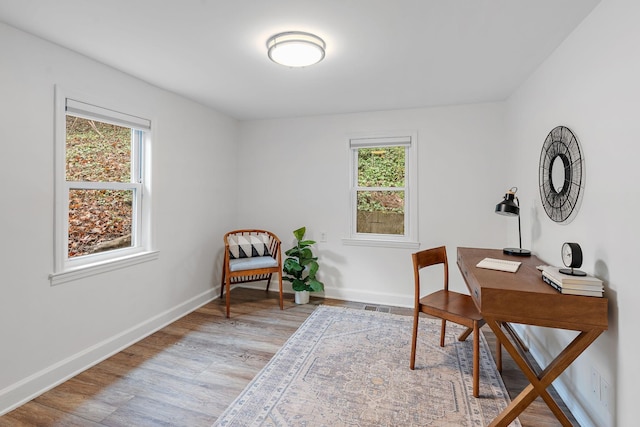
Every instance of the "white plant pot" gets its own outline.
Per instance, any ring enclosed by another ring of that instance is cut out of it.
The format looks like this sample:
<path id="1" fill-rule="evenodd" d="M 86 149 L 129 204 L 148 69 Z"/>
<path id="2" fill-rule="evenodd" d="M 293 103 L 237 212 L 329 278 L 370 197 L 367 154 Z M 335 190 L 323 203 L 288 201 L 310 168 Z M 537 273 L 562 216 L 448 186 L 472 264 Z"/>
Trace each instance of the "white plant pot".
<path id="1" fill-rule="evenodd" d="M 295 303 L 298 304 L 305 304 L 309 303 L 310 292 L 308 291 L 295 291 Z"/>

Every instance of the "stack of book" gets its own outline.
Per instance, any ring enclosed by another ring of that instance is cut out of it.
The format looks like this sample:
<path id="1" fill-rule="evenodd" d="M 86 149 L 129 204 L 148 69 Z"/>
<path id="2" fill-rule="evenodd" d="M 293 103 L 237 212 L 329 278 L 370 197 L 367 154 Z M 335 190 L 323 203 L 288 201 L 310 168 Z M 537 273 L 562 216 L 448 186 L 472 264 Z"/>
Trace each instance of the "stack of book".
<path id="1" fill-rule="evenodd" d="M 560 273 L 559 267 L 545 266 L 542 269 L 542 279 L 548 284 L 558 291 L 564 294 L 602 297 L 604 289 L 602 280 L 590 275 L 584 276 L 576 276 Z"/>

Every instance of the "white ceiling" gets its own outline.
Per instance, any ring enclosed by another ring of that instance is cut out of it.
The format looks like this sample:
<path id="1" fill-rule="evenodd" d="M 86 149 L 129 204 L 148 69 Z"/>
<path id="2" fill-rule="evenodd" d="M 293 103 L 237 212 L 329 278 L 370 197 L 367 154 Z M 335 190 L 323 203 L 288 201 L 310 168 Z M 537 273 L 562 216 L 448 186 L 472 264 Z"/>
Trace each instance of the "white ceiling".
<path id="1" fill-rule="evenodd" d="M 74 50 L 153 84 L 197 101 L 241 120 L 370 111 L 497 101 L 506 99 L 591 11 L 601 0 L 103 0 L 0 0 L 0 21 Z M 271 62 L 266 55 L 265 41 L 275 33 L 294 30 L 312 32 L 323 38 L 327 45 L 325 61 L 311 67 L 293 70 Z"/>

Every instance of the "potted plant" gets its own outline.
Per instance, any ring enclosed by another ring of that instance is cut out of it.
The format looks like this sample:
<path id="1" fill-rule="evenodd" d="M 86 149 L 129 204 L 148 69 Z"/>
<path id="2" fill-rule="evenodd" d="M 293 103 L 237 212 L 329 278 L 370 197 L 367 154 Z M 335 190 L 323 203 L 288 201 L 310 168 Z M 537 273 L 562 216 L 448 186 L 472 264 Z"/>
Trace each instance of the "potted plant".
<path id="1" fill-rule="evenodd" d="M 324 291 L 324 284 L 316 279 L 316 274 L 319 268 L 317 257 L 314 257 L 311 247 L 316 242 L 312 240 L 303 240 L 306 230 L 305 226 L 293 231 L 297 242 L 296 246 L 284 252 L 287 257 L 283 265 L 283 280 L 290 282 L 295 293 L 295 302 L 298 304 L 306 304 L 309 300 L 309 292 L 315 292 Z"/>

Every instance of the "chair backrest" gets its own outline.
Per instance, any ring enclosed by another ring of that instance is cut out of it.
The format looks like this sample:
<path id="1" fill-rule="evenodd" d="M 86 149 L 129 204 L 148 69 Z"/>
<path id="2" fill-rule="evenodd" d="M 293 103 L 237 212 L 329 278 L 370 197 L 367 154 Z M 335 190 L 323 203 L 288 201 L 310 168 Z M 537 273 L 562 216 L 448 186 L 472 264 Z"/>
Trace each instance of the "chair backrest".
<path id="1" fill-rule="evenodd" d="M 414 269 L 415 292 L 416 298 L 416 304 L 420 298 L 420 270 L 426 267 L 441 264 L 443 264 L 444 272 L 444 289 L 448 291 L 448 263 L 445 245 L 437 248 L 426 249 L 413 254 L 412 254 Z"/>
<path id="2" fill-rule="evenodd" d="M 269 255 L 279 260 L 279 254 L 281 242 L 275 234 L 267 230 L 253 229 L 242 229 L 228 232 L 224 235 L 225 251 L 225 259 L 234 258 L 248 258 L 254 256 L 260 256 Z M 267 253 L 264 250 L 266 247 Z"/>

